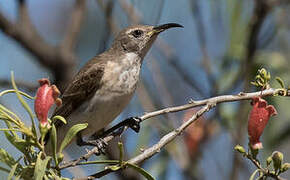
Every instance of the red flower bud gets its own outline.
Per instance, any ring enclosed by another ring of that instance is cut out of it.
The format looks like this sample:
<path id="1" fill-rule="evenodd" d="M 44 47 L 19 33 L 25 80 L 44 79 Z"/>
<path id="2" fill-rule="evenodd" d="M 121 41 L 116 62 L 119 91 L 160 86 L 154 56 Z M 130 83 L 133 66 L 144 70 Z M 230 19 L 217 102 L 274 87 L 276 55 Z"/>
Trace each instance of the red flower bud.
<path id="1" fill-rule="evenodd" d="M 60 91 L 58 89 L 55 85 L 50 85 L 50 83 L 48 79 L 44 78 L 38 81 L 40 85 L 40 86 L 37 91 L 34 107 L 36 115 L 39 121 L 41 126 L 44 127 L 47 125 L 49 125 L 48 122 L 48 118 L 47 118 L 49 110 L 53 104 L 56 104 L 58 106 L 62 105 L 61 104 L 61 99 L 57 97 L 60 95 Z"/>
<path id="2" fill-rule="evenodd" d="M 253 149 L 260 149 L 263 147 L 262 144 L 259 139 L 262 134 L 265 127 L 270 117 L 277 114 L 277 112 L 273 105 L 268 105 L 266 100 L 263 99 L 259 97 L 256 97 L 252 99 L 251 105 L 253 106 L 251 111 L 249 115 L 248 124 L 248 132 L 250 144 Z"/>

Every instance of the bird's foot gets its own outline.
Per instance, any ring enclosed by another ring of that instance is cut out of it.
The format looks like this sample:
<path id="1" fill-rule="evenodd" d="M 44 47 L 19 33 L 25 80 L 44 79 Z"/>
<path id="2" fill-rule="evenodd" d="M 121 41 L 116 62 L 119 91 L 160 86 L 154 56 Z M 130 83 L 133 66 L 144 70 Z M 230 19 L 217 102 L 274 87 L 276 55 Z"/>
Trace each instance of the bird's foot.
<path id="1" fill-rule="evenodd" d="M 83 139 L 79 140 L 78 138 L 77 143 L 77 145 L 82 146 L 93 146 L 98 148 L 98 153 L 95 154 L 98 156 L 102 154 L 105 154 L 106 148 L 106 147 L 108 144 L 103 138 L 99 138 L 97 139 L 84 141 Z"/>
<path id="2" fill-rule="evenodd" d="M 141 118 L 137 117 L 131 117 L 127 119 L 125 121 L 127 120 L 128 122 L 128 127 L 129 127 L 137 133 L 140 131 L 140 124 L 142 120 Z"/>
<path id="3" fill-rule="evenodd" d="M 119 129 L 121 130 L 122 133 L 124 127 L 126 126 L 129 127 L 137 133 L 139 132 L 140 128 L 140 124 L 142 120 L 141 118 L 137 117 L 131 117 L 126 119 L 114 126 L 102 133 L 101 137 L 104 137 L 111 133 L 112 133 L 116 130 Z M 121 129 L 119 128 L 123 128 Z"/>

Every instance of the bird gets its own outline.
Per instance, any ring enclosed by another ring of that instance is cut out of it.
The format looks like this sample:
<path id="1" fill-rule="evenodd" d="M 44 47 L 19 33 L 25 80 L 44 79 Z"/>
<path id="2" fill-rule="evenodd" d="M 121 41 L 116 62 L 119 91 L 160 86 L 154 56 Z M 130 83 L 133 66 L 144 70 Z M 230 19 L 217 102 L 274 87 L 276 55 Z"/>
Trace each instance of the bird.
<path id="1" fill-rule="evenodd" d="M 53 115 L 63 116 L 66 120 L 68 124 L 64 124 L 60 121 L 56 121 L 55 125 L 57 132 L 57 147 L 59 147 L 69 129 L 75 124 L 84 123 L 88 123 L 87 128 L 78 133 L 77 138 L 74 138 L 78 145 L 90 145 L 89 141 L 83 140 L 83 136 L 89 136 L 99 132 L 110 124 L 124 109 L 130 101 L 136 89 L 139 79 L 142 64 L 145 56 L 160 33 L 171 28 L 184 26 L 176 23 L 168 23 L 156 26 L 146 25 L 133 25 L 121 30 L 108 50 L 94 57 L 86 63 L 72 79 L 65 89 L 61 97 L 62 101 L 62 105 L 56 108 Z"/>

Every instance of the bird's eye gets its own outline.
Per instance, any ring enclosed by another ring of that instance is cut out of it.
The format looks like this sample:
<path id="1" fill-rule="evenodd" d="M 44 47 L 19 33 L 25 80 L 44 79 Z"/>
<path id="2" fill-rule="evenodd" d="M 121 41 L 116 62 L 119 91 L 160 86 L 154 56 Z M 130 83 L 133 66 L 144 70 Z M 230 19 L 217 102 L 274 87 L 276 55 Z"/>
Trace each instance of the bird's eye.
<path id="1" fill-rule="evenodd" d="M 142 37 L 143 31 L 139 30 L 134 30 L 132 33 L 132 34 L 135 38 L 139 38 L 141 35 Z"/>

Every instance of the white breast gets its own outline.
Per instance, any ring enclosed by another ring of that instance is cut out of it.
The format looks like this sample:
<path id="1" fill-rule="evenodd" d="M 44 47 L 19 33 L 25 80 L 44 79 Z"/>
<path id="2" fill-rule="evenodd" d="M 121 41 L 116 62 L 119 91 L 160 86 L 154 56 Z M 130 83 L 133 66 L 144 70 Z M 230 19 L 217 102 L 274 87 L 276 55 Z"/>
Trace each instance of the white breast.
<path id="1" fill-rule="evenodd" d="M 101 89 L 99 89 L 97 93 L 104 95 L 108 95 L 109 91 L 111 96 L 118 96 L 121 94 L 128 94 L 133 92 L 136 88 L 137 83 L 138 83 L 141 65 L 141 59 L 137 54 L 133 53 L 127 53 L 122 59 L 122 60 L 117 62 L 113 61 L 108 61 L 107 65 L 106 66 L 102 80 L 102 85 L 103 85 Z M 105 97 L 112 98 L 108 96 L 107 96 Z"/>
<path id="2" fill-rule="evenodd" d="M 120 114 L 130 101 L 134 93 L 138 83 L 141 65 L 141 58 L 134 53 L 127 53 L 122 61 L 117 62 L 111 61 L 107 62 L 102 80 L 102 85 L 100 89 L 96 92 L 94 96 L 90 101 L 85 111 L 88 120 L 93 123 L 89 123 L 89 125 L 94 124 L 94 127 L 89 127 L 89 131 L 90 128 L 94 129 L 98 129 L 102 128 L 107 125 L 112 121 Z"/>

